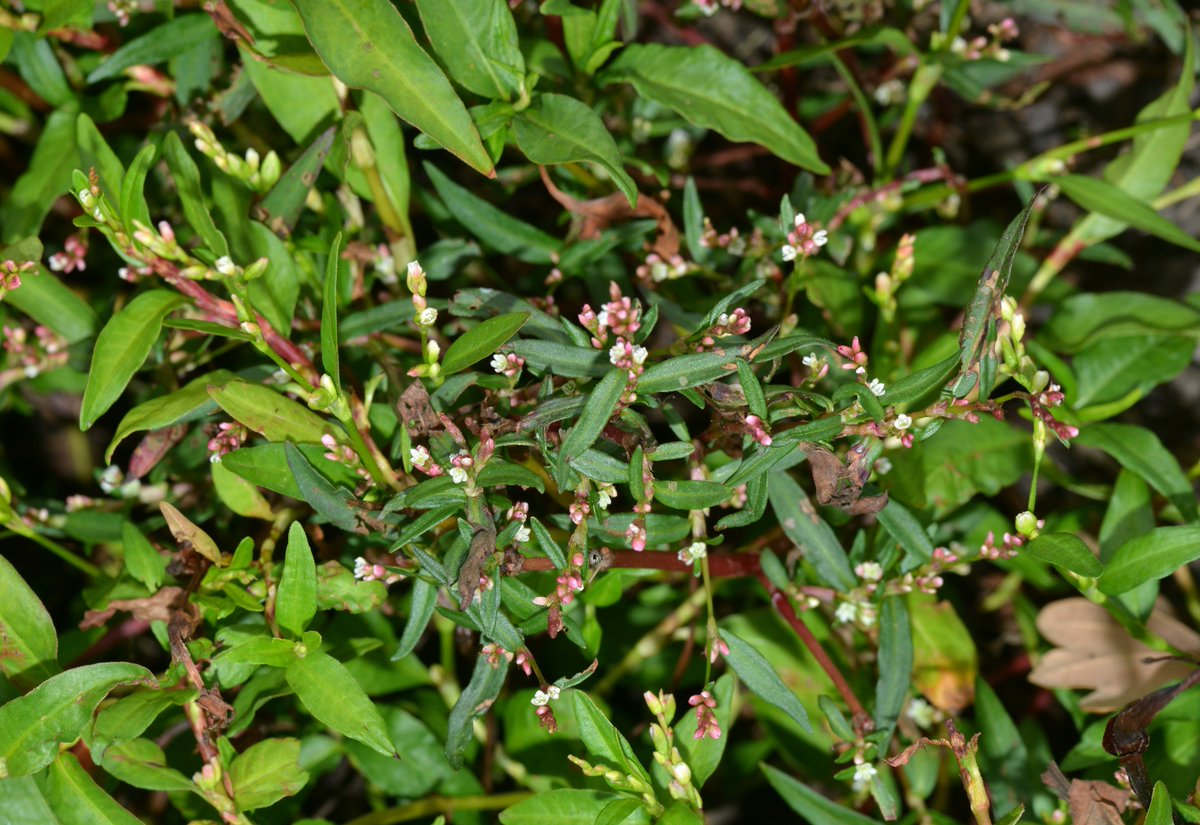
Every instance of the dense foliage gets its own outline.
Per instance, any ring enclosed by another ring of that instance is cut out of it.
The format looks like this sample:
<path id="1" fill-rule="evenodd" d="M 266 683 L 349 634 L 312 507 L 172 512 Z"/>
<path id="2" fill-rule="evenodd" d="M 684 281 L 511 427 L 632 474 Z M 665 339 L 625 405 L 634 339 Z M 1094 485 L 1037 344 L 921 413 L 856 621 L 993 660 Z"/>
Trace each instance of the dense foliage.
<path id="1" fill-rule="evenodd" d="M 1170 277 L 1200 249 L 1179 206 L 1200 190 L 1186 175 L 1196 61 L 1192 30 L 1175 0 L 1002 2 L 654 0 L 212 0 L 202 3 L 13 0 L 0 9 L 0 319 L 3 323 L 0 587 L 0 820 L 6 823 L 350 822 L 695 823 L 773 816 L 815 823 L 1199 822 L 1200 694 L 1194 690 L 1200 599 L 1189 564 L 1200 558 L 1193 413 L 1199 300 Z M 1124 89 L 1112 106 L 1098 89 L 1106 81 Z"/>

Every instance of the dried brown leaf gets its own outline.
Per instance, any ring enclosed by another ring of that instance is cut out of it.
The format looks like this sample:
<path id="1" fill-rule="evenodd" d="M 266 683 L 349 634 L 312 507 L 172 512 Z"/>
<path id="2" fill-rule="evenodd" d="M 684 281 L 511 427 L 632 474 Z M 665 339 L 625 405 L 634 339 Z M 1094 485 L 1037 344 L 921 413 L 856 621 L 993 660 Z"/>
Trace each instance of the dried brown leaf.
<path id="1" fill-rule="evenodd" d="M 113 600 L 102 610 L 88 610 L 80 624 L 80 629 L 86 630 L 104 625 L 117 611 L 130 612 L 134 618 L 148 622 L 159 621 L 168 622 L 176 606 L 183 602 L 184 592 L 182 588 L 170 586 L 163 588 L 151 596 L 142 598 L 125 600 Z"/>

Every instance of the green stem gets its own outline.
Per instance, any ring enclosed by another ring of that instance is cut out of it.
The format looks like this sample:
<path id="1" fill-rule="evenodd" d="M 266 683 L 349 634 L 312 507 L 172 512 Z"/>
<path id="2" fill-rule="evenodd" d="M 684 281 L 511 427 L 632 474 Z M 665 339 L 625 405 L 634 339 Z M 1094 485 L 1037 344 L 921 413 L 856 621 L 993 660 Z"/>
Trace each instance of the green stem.
<path id="1" fill-rule="evenodd" d="M 35 542 L 61 559 L 90 577 L 100 577 L 104 574 L 98 567 L 80 558 L 75 554 L 52 540 L 22 526 L 17 526 L 10 523 L 8 527 L 12 534 L 19 535 Z"/>
<path id="2" fill-rule="evenodd" d="M 449 797 L 439 796 L 429 797 L 409 804 L 386 810 L 373 812 L 358 817 L 350 821 L 345 825 L 388 825 L 441 814 L 450 814 L 457 811 L 476 811 L 497 810 L 509 807 L 534 796 L 533 792 L 522 791 L 515 792 L 467 797 Z"/>
<path id="3" fill-rule="evenodd" d="M 896 132 L 888 149 L 885 165 L 885 177 L 890 178 L 894 177 L 903 157 L 920 109 L 941 77 L 942 68 L 939 64 L 925 63 L 918 67 L 909 85 L 906 105 Z"/>
<path id="4" fill-rule="evenodd" d="M 846 84 L 858 107 L 868 134 L 874 177 L 878 180 L 882 172 L 882 168 L 884 153 L 880 131 L 869 102 L 853 74 L 835 52 L 830 53 L 832 64 Z"/>
<path id="5" fill-rule="evenodd" d="M 635 644 L 621 661 L 607 671 L 605 675 L 595 686 L 593 693 L 601 697 L 609 692 L 625 674 L 632 671 L 661 650 L 674 632 L 694 617 L 707 595 L 707 589 L 694 591 L 685 601 Z"/>

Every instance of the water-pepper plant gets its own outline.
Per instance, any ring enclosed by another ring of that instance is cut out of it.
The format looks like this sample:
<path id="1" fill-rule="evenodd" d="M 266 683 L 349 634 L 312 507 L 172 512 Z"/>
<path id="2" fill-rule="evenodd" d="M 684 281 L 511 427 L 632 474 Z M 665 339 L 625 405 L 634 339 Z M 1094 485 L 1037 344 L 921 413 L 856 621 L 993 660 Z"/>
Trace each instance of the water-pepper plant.
<path id="1" fill-rule="evenodd" d="M 0 7 L 0 422 L 0 820 L 6 823 L 618 823 L 750 821 L 751 816 L 812 823 L 1197 823 L 1199 596 L 1191 565 L 1200 557 L 1194 367 L 1200 300 L 1169 271 L 1195 268 L 1194 32 L 1176 0 L 1080 3 L 545 0 L 205 0 L 12 0 Z M 1128 85 L 1120 105 L 1101 104 L 1073 71 Z M 1111 63 L 1116 50 L 1155 69 L 1134 84 Z"/>

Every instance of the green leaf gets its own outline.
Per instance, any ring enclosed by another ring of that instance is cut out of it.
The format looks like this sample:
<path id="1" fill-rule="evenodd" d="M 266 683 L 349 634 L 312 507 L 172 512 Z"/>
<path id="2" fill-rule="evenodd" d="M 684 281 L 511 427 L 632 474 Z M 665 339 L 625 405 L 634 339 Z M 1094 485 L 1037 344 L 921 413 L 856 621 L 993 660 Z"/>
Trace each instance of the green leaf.
<path id="1" fill-rule="evenodd" d="M 597 377 L 605 375 L 612 366 L 603 353 L 597 350 L 550 341 L 520 339 L 513 342 L 510 346 L 513 352 L 525 359 L 527 368 L 536 373 L 543 373 L 551 369 L 556 376 L 572 378 Z"/>
<path id="2" fill-rule="evenodd" d="M 822 582 L 841 591 L 848 591 L 857 585 L 857 580 L 850 566 L 847 556 L 832 529 L 818 514 L 802 487 L 785 472 L 769 474 L 767 482 L 768 492 L 771 505 L 784 532 L 793 543 L 804 548 L 806 558 L 813 567 Z"/>
<path id="3" fill-rule="evenodd" d="M 122 191 L 125 172 L 123 165 L 99 131 L 91 117 L 85 113 L 80 113 L 77 120 L 77 145 L 81 162 L 84 168 L 95 169 L 99 176 L 99 182 L 102 191 L 114 208 L 120 209 L 120 195 Z"/>
<path id="4" fill-rule="evenodd" d="M 43 792 L 44 783 L 27 776 L 10 779 L 0 783 L 0 805 L 10 820 L 10 825 L 58 825 L 55 812 L 49 807 Z M 0 30 L 0 53 L 3 52 L 5 33 L 12 30 Z"/>
<path id="5" fill-rule="evenodd" d="M 567 433 L 562 442 L 560 457 L 561 465 L 567 465 L 573 458 L 582 454 L 596 441 L 613 415 L 626 385 L 626 374 L 624 370 L 613 368 L 598 382 L 574 427 Z"/>
<path id="6" fill-rule="evenodd" d="M 82 767 L 73 753 L 61 753 L 51 764 L 46 779 L 45 798 L 63 825 L 141 825 L 141 821 L 118 803 L 102 789 Z"/>
<path id="7" fill-rule="evenodd" d="M 1192 337 L 1152 335 L 1140 335 L 1101 339 L 1077 354 L 1072 363 L 1077 383 L 1070 397 L 1072 408 L 1079 410 L 1117 401 L 1131 392 L 1137 392 L 1139 398 L 1159 384 L 1172 380 L 1190 364 L 1197 343 Z"/>
<path id="8" fill-rule="evenodd" d="M 0 638 L 3 642 L 3 653 L 0 657 L 0 671 L 19 689 L 27 690 L 44 681 L 59 671 L 57 634 L 51 617 L 39 598 L 4 556 L 0 556 Z"/>
<path id="9" fill-rule="evenodd" d="M 218 387 L 208 387 L 208 394 L 224 411 L 241 424 L 274 442 L 320 443 L 322 435 L 332 431 L 332 426 L 315 413 L 268 387 L 239 380 L 235 380 Z"/>
<path id="10" fill-rule="evenodd" d="M 382 97 L 396 114 L 481 173 L 492 176 L 493 165 L 465 107 L 438 66 L 418 45 L 408 24 L 389 0 L 292 0 L 300 13 L 309 39 L 324 63 L 346 85 L 374 92 Z"/>
<path id="11" fill-rule="evenodd" d="M 1100 179 L 1076 175 L 1054 177 L 1054 183 L 1072 200 L 1084 209 L 1113 219 L 1121 223 L 1146 232 L 1189 250 L 1200 252 L 1200 242 L 1168 220 L 1162 217 L 1143 201 L 1136 198 L 1117 186 Z"/>
<path id="12" fill-rule="evenodd" d="M 1172 813 L 1172 806 L 1171 797 L 1168 789 L 1162 781 L 1157 781 L 1153 788 L 1151 804 L 1147 812 L 1143 825 L 1171 825 L 1174 821 Z"/>
<path id="13" fill-rule="evenodd" d="M 51 677 L 29 693 L 11 700 L 0 708 L 0 778 L 23 776 L 38 772 L 53 761 L 60 744 L 72 742 L 84 733 L 96 707 L 116 685 L 140 682 L 152 684 L 154 680 L 151 673 L 143 667 L 127 663 L 101 663 L 74 668 Z"/>
<path id="14" fill-rule="evenodd" d="M 1074 443 L 1103 450 L 1123 466 L 1137 474 L 1175 505 L 1187 520 L 1195 522 L 1198 518 L 1196 498 L 1191 485 L 1175 458 L 1162 444 L 1156 435 L 1147 429 L 1131 425 L 1111 423 L 1090 425 L 1082 430 Z"/>
<path id="15" fill-rule="evenodd" d="M 1027 777 L 1030 773 L 1030 755 L 1016 725 L 992 687 L 981 677 L 977 676 L 975 690 L 976 715 L 981 731 L 979 750 L 980 766 L 984 776 L 988 776 L 988 789 L 992 798 L 993 810 L 998 814 L 1003 814 L 1018 806 L 1022 799 L 1028 799 L 1032 791 Z"/>
<path id="16" fill-rule="evenodd" d="M 68 81 L 49 39 L 25 32 L 16 32 L 11 41 L 10 62 L 15 64 L 22 78 L 36 94 L 53 107 L 72 110 L 77 105 L 78 100 Z"/>
<path id="17" fill-rule="evenodd" d="M 122 45 L 88 75 L 87 82 L 91 84 L 116 77 L 126 69 L 138 65 L 153 65 L 167 61 L 203 42 L 219 35 L 217 27 L 207 14 L 191 14 L 177 17 Z"/>
<path id="18" fill-rule="evenodd" d="M 884 597 L 879 617 L 879 634 L 878 652 L 879 680 L 876 685 L 875 728 L 882 751 L 886 751 L 910 687 L 913 667 L 913 649 L 910 619 L 904 600 L 897 596 Z"/>
<path id="19" fill-rule="evenodd" d="M 1127 542 L 1119 548 L 1105 567 L 1098 584 L 1100 591 L 1109 595 L 1120 595 L 1148 581 L 1160 579 L 1171 574 L 1177 569 L 1200 558 L 1200 527 L 1192 526 L 1159 527 L 1151 532 L 1137 537 Z"/>
<path id="20" fill-rule="evenodd" d="M 21 287 L 5 296 L 4 301 L 65 338 L 69 344 L 77 343 L 94 335 L 99 323 L 99 318 L 89 305 L 54 276 L 39 267 L 36 273 L 23 275 Z M 0 260 L 14 260 L 18 262 L 40 259 L 42 249 L 41 244 L 34 239 L 6 247 L 0 251 Z M 35 244 L 37 252 L 28 257 L 18 250 L 22 248 L 30 249 Z"/>
<path id="21" fill-rule="evenodd" d="M 197 697 L 197 692 L 193 689 L 180 690 L 158 687 L 153 689 L 137 690 L 109 704 L 96 715 L 89 747 L 94 759 L 102 760 L 108 747 L 139 737 L 165 709 L 183 705 Z"/>
<path id="22" fill-rule="evenodd" d="M 810 825 L 877 825 L 877 821 L 862 815 L 837 803 L 818 793 L 794 778 L 771 766 L 764 763 L 760 766 L 770 784 L 785 802 Z"/>
<path id="23" fill-rule="evenodd" d="M 134 738 L 105 749 L 100 760 L 101 766 L 114 777 L 122 782 L 144 790 L 178 792 L 197 792 L 195 784 L 180 772 L 168 766 L 166 757 L 161 747 L 151 740 Z"/>
<path id="24" fill-rule="evenodd" d="M 907 554 L 902 570 L 906 572 L 931 561 L 934 549 L 933 544 L 924 528 L 910 511 L 894 499 L 890 499 L 882 511 L 876 514 L 877 519 L 905 550 Z"/>
<path id="25" fill-rule="evenodd" d="M 9 190 L 0 207 L 0 242 L 12 243 L 29 235 L 38 233 L 47 214 L 60 195 L 71 186 L 71 172 L 77 166 L 76 117 L 72 112 L 59 110 L 51 113 L 44 123 L 31 159 L 26 170 Z M 4 299 L 10 302 L 28 287 L 24 286 Z M 49 51 L 46 40 L 41 43 Z"/>
<path id="26" fill-rule="evenodd" d="M 198 167 L 184 146 L 177 133 L 169 132 L 162 144 L 163 154 L 174 180 L 186 219 L 207 248 L 216 256 L 225 256 L 229 254 L 228 244 L 224 236 L 217 228 L 208 209 L 207 202 Z"/>
<path id="27" fill-rule="evenodd" d="M 283 570 L 278 586 L 275 605 L 275 618 L 280 627 L 291 632 L 298 639 L 308 627 L 316 611 L 316 569 L 313 555 L 305 532 L 300 522 L 293 522 L 289 529 Z"/>
<path id="28" fill-rule="evenodd" d="M 323 291 L 321 335 L 321 354 L 324 371 L 332 378 L 335 387 L 340 393 L 341 389 L 337 326 L 338 326 L 338 308 L 339 274 L 342 246 L 342 236 L 340 231 L 335 237 L 327 257 Z"/>
<path id="29" fill-rule="evenodd" d="M 437 193 L 457 222 L 488 246 L 505 255 L 512 255 L 525 262 L 535 264 L 551 264 L 562 245 L 556 238 L 496 207 L 454 182 L 433 164 L 426 162 L 424 168 Z"/>
<path id="30" fill-rule="evenodd" d="M 828 174 L 829 168 L 820 158 L 813 140 L 792 118 L 775 97 L 739 62 L 710 46 L 629 45 L 625 47 L 600 77 L 603 83 L 630 82 L 641 96 L 675 111 L 691 124 L 713 129 L 734 142 L 755 142 L 769 149 L 784 160 L 819 174 Z"/>
<path id="31" fill-rule="evenodd" d="M 649 786 L 651 782 L 649 775 L 636 756 L 629 742 L 613 724 L 605 713 L 601 711 L 587 694 L 579 690 L 572 690 L 570 695 L 580 736 L 590 755 L 625 774 L 636 776 Z"/>
<path id="32" fill-rule="evenodd" d="M 145 584 L 150 591 L 157 592 L 164 579 L 166 562 L 136 526 L 127 521 L 122 523 L 122 537 L 124 548 L 125 568 L 133 578 Z"/>
<path id="33" fill-rule="evenodd" d="M 527 489 L 534 489 L 540 492 L 544 492 L 545 485 L 541 477 L 524 466 L 492 458 L 479 473 L 476 479 L 477 485 L 484 488 L 490 488 L 502 486 L 517 486 Z"/>
<path id="34" fill-rule="evenodd" d="M 911 403 L 944 386 L 953 374 L 960 361 L 959 354 L 955 353 L 934 365 L 917 371 L 888 384 L 884 394 L 879 400 L 881 404 L 887 406 Z"/>
<path id="35" fill-rule="evenodd" d="M 151 226 L 151 218 L 144 192 L 145 179 L 157 158 L 157 146 L 151 144 L 145 146 L 138 152 L 126 173 L 122 182 L 119 204 L 120 215 L 126 223 L 126 228 L 132 228 L 132 221 L 136 219 L 146 226 Z"/>
<path id="36" fill-rule="evenodd" d="M 124 310 L 110 319 L 98 336 L 80 409 L 80 428 L 86 431 L 118 400 L 132 377 L 143 364 L 157 340 L 164 318 L 186 301 L 180 294 L 162 290 L 152 290 L 136 296 Z"/>
<path id="37" fill-rule="evenodd" d="M 235 473 L 219 461 L 210 465 L 213 488 L 221 502 L 237 515 L 271 521 L 274 517 L 270 504 L 250 481 Z"/>
<path id="38" fill-rule="evenodd" d="M 399 756 L 388 736 L 385 722 L 374 704 L 344 664 L 323 651 L 310 648 L 302 658 L 298 658 L 287 667 L 285 673 L 286 680 L 296 694 L 304 708 L 320 723 L 352 739 L 359 741 L 386 756 Z"/>
<path id="39" fill-rule="evenodd" d="M 805 710 L 795 693 L 785 684 L 765 657 L 753 646 L 726 629 L 719 631 L 730 651 L 726 658 L 730 666 L 748 689 L 761 699 L 782 711 L 803 730 L 812 733 L 812 727 Z"/>
<path id="40" fill-rule="evenodd" d="M 437 602 L 438 587 L 418 577 L 414 582 L 412 590 L 412 599 L 407 620 L 396 650 L 392 657 L 392 661 L 403 659 L 412 653 L 428 625 Z"/>
<path id="41" fill-rule="evenodd" d="M 234 790 L 234 800 L 239 810 L 244 811 L 267 807 L 285 797 L 296 795 L 307 782 L 309 774 L 300 767 L 301 741 L 293 738 L 271 738 L 252 745 L 234 759 L 229 767 L 230 777 Z"/>
<path id="42" fill-rule="evenodd" d="M 541 550 L 552 562 L 556 569 L 563 570 L 567 565 L 567 560 L 564 552 L 558 545 L 540 520 L 535 517 L 530 517 L 530 523 L 532 536 Z"/>
<path id="43" fill-rule="evenodd" d="M 302 498 L 314 509 L 320 517 L 329 521 L 341 529 L 351 533 L 358 527 L 355 512 L 346 503 L 353 497 L 345 488 L 335 486 L 313 468 L 304 455 L 294 444 L 288 443 L 284 446 L 287 463 Z"/>
<path id="44" fill-rule="evenodd" d="M 312 188 L 332 146 L 336 132 L 335 127 L 329 127 L 318 136 L 283 174 L 275 185 L 255 208 L 255 216 L 259 218 L 275 232 L 288 235 L 295 226 L 303 209 L 307 197 Z"/>
<path id="45" fill-rule="evenodd" d="M 480 655 L 476 660 L 471 678 L 450 712 L 445 747 L 446 759 L 456 771 L 463 766 L 463 754 L 466 747 L 473 738 L 473 727 L 475 719 L 487 712 L 497 697 L 504 683 L 508 666 L 502 659 L 497 667 L 489 663 L 486 656 Z"/>
<path id="46" fill-rule="evenodd" d="M 525 63 L 519 47 L 516 24 L 506 0 L 420 0 L 417 4 L 423 26 L 433 47 L 454 80 L 470 91 L 485 98 L 509 101 L 520 96 L 524 88 Z"/>
<path id="47" fill-rule="evenodd" d="M 289 467 L 285 443 L 277 443 L 245 447 L 228 454 L 222 458 L 222 463 L 229 469 L 260 487 L 302 501 L 304 496 Z M 352 468 L 344 464 L 330 461 L 324 457 L 325 449 L 322 445 L 305 444 L 298 447 L 312 468 L 334 485 L 352 486 L 359 480 Z"/>
<path id="48" fill-rule="evenodd" d="M 1200 328 L 1200 310 L 1182 302 L 1137 292 L 1117 291 L 1102 293 L 1083 293 L 1070 296 L 1059 304 L 1048 322 L 1039 334 L 1039 339 L 1061 352 L 1073 354 L 1100 340 L 1137 334 L 1164 333 L 1191 333 Z"/>
<path id="49" fill-rule="evenodd" d="M 1063 568 L 1079 575 L 1093 578 L 1101 576 L 1104 567 L 1083 541 L 1072 533 L 1043 533 L 1022 548 L 1022 553 Z"/>
<path id="50" fill-rule="evenodd" d="M 540 94 L 535 97 L 532 104 L 517 114 L 512 122 L 514 136 L 520 149 L 532 163 L 550 165 L 583 162 L 596 164 L 607 172 L 632 207 L 636 206 L 638 195 L 636 184 L 624 170 L 620 152 L 614 139 L 592 107 L 574 98 L 556 94 Z"/>
<path id="51" fill-rule="evenodd" d="M 487 319 L 456 338 L 446 352 L 442 362 L 442 375 L 449 375 L 459 372 L 480 360 L 491 356 L 519 330 L 529 318 L 529 313 L 514 312 Z"/>
<path id="52" fill-rule="evenodd" d="M 620 799 L 616 794 L 601 791 L 564 788 L 558 788 L 538 793 L 500 812 L 499 821 L 504 825 L 594 825 L 606 806 Z"/>
<path id="53" fill-rule="evenodd" d="M 655 500 L 670 508 L 684 510 L 702 510 L 728 501 L 733 495 L 732 489 L 723 484 L 711 481 L 672 480 L 655 482 Z"/>
<path id="54" fill-rule="evenodd" d="M 734 356 L 722 350 L 715 350 L 711 352 L 684 354 L 649 366 L 638 381 L 638 392 L 643 395 L 654 394 L 670 391 L 676 391 L 709 383 L 737 369 Z"/>

